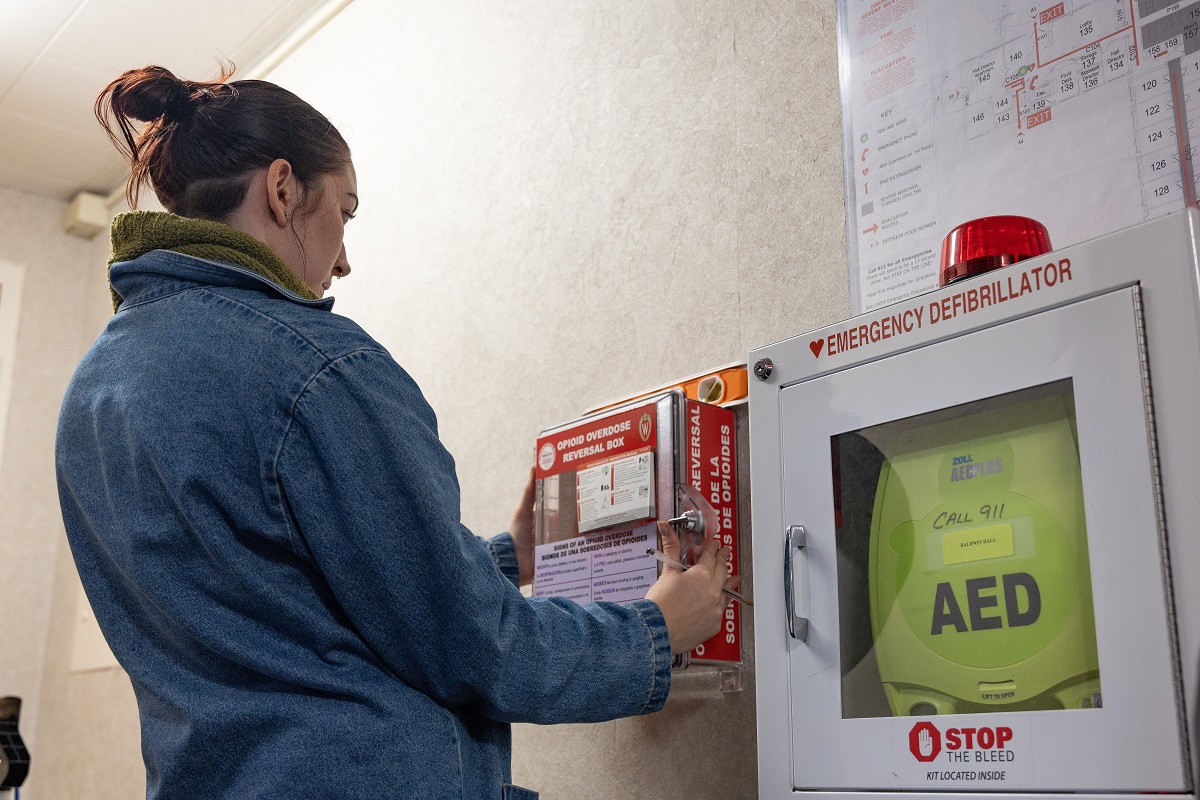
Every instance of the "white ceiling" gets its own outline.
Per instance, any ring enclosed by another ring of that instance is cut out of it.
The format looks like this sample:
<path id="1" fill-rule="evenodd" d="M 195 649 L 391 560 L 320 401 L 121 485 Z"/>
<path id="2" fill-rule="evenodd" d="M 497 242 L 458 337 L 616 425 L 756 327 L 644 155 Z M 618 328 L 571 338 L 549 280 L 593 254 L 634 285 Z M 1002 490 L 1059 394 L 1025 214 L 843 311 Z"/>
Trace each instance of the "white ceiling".
<path id="1" fill-rule="evenodd" d="M 0 185 L 68 200 L 82 189 L 106 195 L 124 183 L 128 165 L 107 138 L 92 112 L 95 95 L 124 70 L 152 63 L 159 64 L 188 79 L 205 79 L 218 74 L 218 59 L 231 59 L 239 69 L 233 78 L 250 77 L 254 66 L 319 18 L 324 21 L 349 1 L 320 0 L 33 0 L 0 0 Z"/>

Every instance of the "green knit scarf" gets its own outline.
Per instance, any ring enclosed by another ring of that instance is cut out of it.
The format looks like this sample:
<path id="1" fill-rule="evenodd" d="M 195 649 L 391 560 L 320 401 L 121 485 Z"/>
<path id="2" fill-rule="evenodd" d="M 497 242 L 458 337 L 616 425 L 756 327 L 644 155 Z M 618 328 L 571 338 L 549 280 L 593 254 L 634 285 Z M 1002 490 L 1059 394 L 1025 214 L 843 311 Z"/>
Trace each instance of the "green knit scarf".
<path id="1" fill-rule="evenodd" d="M 319 299 L 289 267 L 264 244 L 247 234 L 222 223 L 184 217 L 164 212 L 134 211 L 117 215 L 111 226 L 111 254 L 108 264 L 133 259 L 153 250 L 166 250 L 196 257 L 234 263 L 259 273 L 299 296 L 311 300 Z M 109 283 L 115 312 L 123 300 Z"/>

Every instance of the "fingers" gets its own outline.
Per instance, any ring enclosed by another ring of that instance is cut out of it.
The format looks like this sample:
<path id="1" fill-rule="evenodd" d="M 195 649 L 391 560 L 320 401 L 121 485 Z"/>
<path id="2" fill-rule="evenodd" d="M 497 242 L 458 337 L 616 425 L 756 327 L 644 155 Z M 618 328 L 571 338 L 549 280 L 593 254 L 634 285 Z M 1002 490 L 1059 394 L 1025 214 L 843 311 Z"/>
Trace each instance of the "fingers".
<path id="1" fill-rule="evenodd" d="M 695 565 L 704 567 L 707 569 L 712 570 L 716 568 L 717 558 L 717 554 L 720 549 L 719 542 L 713 537 L 706 540 L 699 555 L 695 560 Z"/>
<path id="2" fill-rule="evenodd" d="M 722 588 L 734 588 L 741 581 L 739 576 L 729 576 L 729 563 L 732 553 L 731 547 L 721 547 L 715 537 L 706 540 L 702 553 L 689 570 L 695 569 L 709 580 L 714 590 L 719 593 Z M 673 560 L 680 561 L 681 542 L 675 529 L 669 524 L 660 520 L 657 524 L 660 541 L 660 547 L 665 556 Z M 678 568 L 666 564 L 663 569 L 679 572 Z"/>
<path id="3" fill-rule="evenodd" d="M 713 592 L 719 594 L 729 576 L 729 562 L 732 550 L 728 547 L 721 547 L 713 538 L 706 543 L 704 550 L 692 568 L 706 574 Z"/>
<path id="4" fill-rule="evenodd" d="M 662 551 L 666 556 L 676 561 L 680 561 L 680 543 L 678 535 L 672 526 L 663 521 L 659 521 L 657 525 Z M 664 566 L 664 569 L 669 569 L 678 572 L 678 568 L 670 566 Z"/>
<path id="5" fill-rule="evenodd" d="M 722 581 L 727 574 L 725 565 L 729 558 L 730 550 L 721 546 L 714 536 L 706 541 L 702 553 L 696 560 L 696 565 L 701 566 L 710 571 L 715 576 L 719 575 Z"/>
<path id="6" fill-rule="evenodd" d="M 713 577 L 715 585 L 719 588 L 723 587 L 729 576 L 729 572 L 728 563 L 731 556 L 731 549 L 728 547 L 722 547 L 717 551 Z"/>

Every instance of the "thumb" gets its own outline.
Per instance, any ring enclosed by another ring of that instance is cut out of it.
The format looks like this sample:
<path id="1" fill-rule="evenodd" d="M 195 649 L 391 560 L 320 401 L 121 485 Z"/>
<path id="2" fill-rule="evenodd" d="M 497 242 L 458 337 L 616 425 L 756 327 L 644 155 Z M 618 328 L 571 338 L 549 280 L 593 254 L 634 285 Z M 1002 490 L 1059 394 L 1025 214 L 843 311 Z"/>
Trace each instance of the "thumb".
<path id="1" fill-rule="evenodd" d="M 529 467 L 529 479 L 521 492 L 521 503 L 517 507 L 518 511 L 533 511 L 533 502 L 538 491 L 538 470 L 534 467 Z"/>
<path id="2" fill-rule="evenodd" d="M 524 488 L 520 503 L 522 508 L 532 506 L 535 498 L 536 482 L 536 468 L 531 466 L 528 480 Z"/>
<path id="3" fill-rule="evenodd" d="M 680 543 L 678 535 L 672 526 L 663 521 L 659 521 L 657 525 L 662 552 L 669 558 L 675 561 L 679 561 L 680 551 Z M 664 565 L 664 569 L 670 569 L 678 571 L 678 568 Z"/>
<path id="4" fill-rule="evenodd" d="M 531 468 L 528 480 L 523 490 L 522 495 L 514 512 L 510 525 L 509 532 L 516 535 L 517 529 L 523 526 L 531 530 L 533 523 L 533 513 L 536 494 L 536 484 L 535 469 Z"/>

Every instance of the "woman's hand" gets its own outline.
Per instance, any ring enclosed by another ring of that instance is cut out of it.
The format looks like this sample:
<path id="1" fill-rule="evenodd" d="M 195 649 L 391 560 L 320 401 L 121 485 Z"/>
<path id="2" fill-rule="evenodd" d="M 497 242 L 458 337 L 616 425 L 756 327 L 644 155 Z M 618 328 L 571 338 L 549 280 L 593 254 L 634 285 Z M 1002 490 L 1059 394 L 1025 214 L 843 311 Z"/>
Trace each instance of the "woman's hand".
<path id="1" fill-rule="evenodd" d="M 666 564 L 659 578 L 645 596 L 659 606 L 667 626 L 673 654 L 688 652 L 720 631 L 725 607 L 732 600 L 722 593 L 722 588 L 734 589 L 741 578 L 727 576 L 730 548 L 720 548 L 715 539 L 709 539 L 696 563 L 685 571 Z M 680 543 L 677 534 L 669 524 L 659 521 L 658 528 L 664 554 L 677 562 L 680 558 Z"/>
<path id="2" fill-rule="evenodd" d="M 535 470 L 531 467 L 528 480 L 509 527 L 509 531 L 514 540 L 519 569 L 519 585 L 526 585 L 532 582 L 534 569 L 534 511 L 535 489 Z"/>

